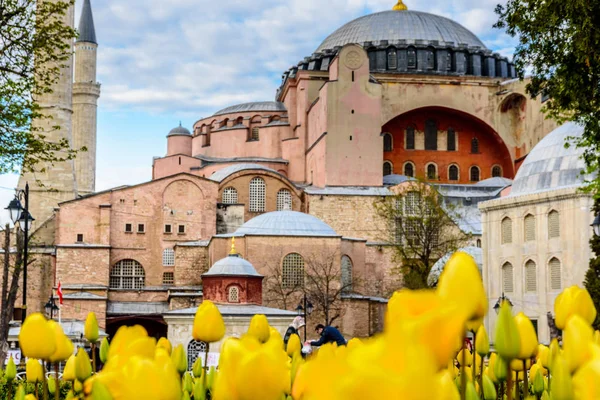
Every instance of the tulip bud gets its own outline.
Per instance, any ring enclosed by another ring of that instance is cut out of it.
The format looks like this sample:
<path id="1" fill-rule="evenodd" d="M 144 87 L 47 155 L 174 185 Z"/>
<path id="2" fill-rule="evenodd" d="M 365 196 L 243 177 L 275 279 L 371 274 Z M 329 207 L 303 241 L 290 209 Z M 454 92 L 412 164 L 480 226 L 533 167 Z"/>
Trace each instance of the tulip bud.
<path id="1" fill-rule="evenodd" d="M 498 356 L 495 361 L 494 368 L 493 372 L 499 382 L 502 382 L 506 380 L 507 376 L 507 369 L 508 367 L 506 362 L 502 357 Z"/>
<path id="2" fill-rule="evenodd" d="M 35 396 L 32 394 L 27 394 L 24 398 L 24 400 L 37 400 Z"/>
<path id="3" fill-rule="evenodd" d="M 489 353 L 489 339 L 487 333 L 483 324 L 482 324 L 477 331 L 476 335 L 476 339 L 475 348 L 477 353 L 482 357 L 483 357 Z"/>
<path id="4" fill-rule="evenodd" d="M 201 378 L 203 373 L 203 368 L 202 359 L 199 355 L 195 361 L 192 368 L 192 371 L 195 378 Z M 189 390 L 190 393 L 193 390 Z"/>
<path id="5" fill-rule="evenodd" d="M 483 375 L 483 390 L 484 400 L 496 400 L 497 398 L 497 394 L 496 389 L 492 381 L 487 375 Z"/>
<path id="6" fill-rule="evenodd" d="M 105 336 L 102 341 L 100 347 L 99 353 L 100 359 L 100 360 L 103 364 L 107 363 L 110 346 L 107 338 Z"/>
<path id="7" fill-rule="evenodd" d="M 553 363 L 552 369 L 551 392 L 553 400 L 571 400 L 574 398 L 573 385 L 572 380 L 566 360 L 559 353 Z"/>
<path id="8" fill-rule="evenodd" d="M 533 390 L 536 395 L 539 396 L 544 392 L 544 380 L 541 371 L 538 370 L 533 377 Z"/>
<path id="9" fill-rule="evenodd" d="M 217 373 L 215 367 L 210 367 L 207 377 L 207 388 L 208 390 L 212 390 Z"/>
<path id="10" fill-rule="evenodd" d="M 29 358 L 26 363 L 26 375 L 27 381 L 31 383 L 42 382 L 44 379 L 43 368 L 39 360 L 31 358 Z"/>
<path id="11" fill-rule="evenodd" d="M 30 358 L 34 358 L 42 360 L 48 360 L 51 355 L 56 351 L 56 342 L 54 330 L 43 315 L 39 313 L 34 313 L 27 317 L 19 333 L 19 344 L 21 348 L 23 356 Z"/>
<path id="12" fill-rule="evenodd" d="M 458 364 L 463 363 L 463 359 L 465 362 L 465 366 L 467 367 L 471 367 L 473 359 L 472 354 L 466 347 L 459 352 L 457 356 L 457 361 L 460 363 Z"/>
<path id="13" fill-rule="evenodd" d="M 266 316 L 261 314 L 256 314 L 258 315 L 254 315 L 250 322 L 248 330 L 248 334 L 255 337 L 261 343 L 265 343 L 269 339 L 270 333 L 270 327 L 267 320 Z"/>
<path id="14" fill-rule="evenodd" d="M 90 359 L 86 352 L 83 348 L 79 348 L 77 354 L 75 358 L 75 375 L 78 381 L 83 382 L 92 375 L 92 367 Z"/>
<path id="15" fill-rule="evenodd" d="M 56 380 L 53 378 L 47 380 L 48 389 L 50 394 L 54 394 L 56 389 Z"/>
<path id="16" fill-rule="evenodd" d="M 113 398 L 110 392 L 104 383 L 96 379 L 93 383 L 92 387 L 92 391 L 91 400 L 112 400 Z"/>
<path id="17" fill-rule="evenodd" d="M 6 377 L 7 381 L 11 381 L 15 378 L 17 373 L 16 368 L 12 355 L 11 355 L 8 362 L 5 372 L 4 376 Z"/>
<path id="18" fill-rule="evenodd" d="M 516 322 L 511 313 L 511 307 L 506 301 L 501 305 L 496 325 L 495 345 L 498 355 L 508 361 L 518 357 L 520 351 L 520 340 L 519 333 Z"/>
<path id="19" fill-rule="evenodd" d="M 90 312 L 87 316 L 84 327 L 84 335 L 90 343 L 96 343 L 99 337 L 99 329 L 97 320 L 94 312 Z"/>
<path id="20" fill-rule="evenodd" d="M 572 315 L 578 315 L 584 319 L 590 325 L 593 323 L 596 317 L 596 309 L 589 293 L 586 289 L 583 289 L 576 286 L 571 286 L 558 295 L 554 303 L 555 317 L 555 323 L 557 328 L 563 330 L 565 329 L 569 318 Z"/>
<path id="21" fill-rule="evenodd" d="M 194 384 L 190 373 L 189 372 L 185 372 L 183 376 L 183 390 L 184 390 L 188 392 L 192 392 L 193 390 L 193 386 Z"/>
<path id="22" fill-rule="evenodd" d="M 480 400 L 480 398 L 478 395 L 475 387 L 471 381 L 469 381 L 468 383 L 467 381 L 466 396 L 466 400 Z"/>
<path id="23" fill-rule="evenodd" d="M 549 391 L 544 391 L 541 396 L 541 400 L 551 400 L 551 398 L 548 392 Z"/>
<path id="24" fill-rule="evenodd" d="M 578 315 L 572 315 L 567 322 L 566 327 L 563 333 L 563 349 L 565 358 L 570 371 L 574 371 L 589 359 L 591 358 L 591 345 L 593 341 L 593 330 L 585 320 Z"/>
<path id="25" fill-rule="evenodd" d="M 75 359 L 76 359 L 74 355 L 71 355 L 67 361 L 64 368 L 63 373 L 63 380 L 68 381 L 73 381 L 76 379 L 75 372 Z"/>
<path id="26" fill-rule="evenodd" d="M 202 380 L 198 379 L 200 380 L 196 380 L 193 390 L 193 394 L 194 400 L 205 400 L 206 398 L 206 391 L 203 385 L 203 384 Z"/>
<path id="27" fill-rule="evenodd" d="M 221 314 L 216 306 L 210 300 L 204 300 L 198 308 L 194 319 L 192 335 L 195 340 L 199 341 L 203 341 L 208 343 L 217 342 L 223 338 L 225 334 L 225 325 Z"/>
<path id="28" fill-rule="evenodd" d="M 187 391 L 183 391 L 183 393 L 181 399 L 182 400 L 190 400 L 190 397 L 188 392 Z"/>
<path id="29" fill-rule="evenodd" d="M 536 354 L 538 344 L 537 337 L 535 330 L 531 321 L 522 311 L 514 317 L 517 328 L 519 333 L 520 343 L 520 349 L 517 358 L 521 359 L 526 359 L 530 358 Z"/>
<path id="30" fill-rule="evenodd" d="M 50 320 L 47 322 L 53 330 L 55 334 L 54 335 L 55 340 L 56 348 L 55 352 L 50 356 L 48 360 L 53 363 L 61 362 L 66 360 L 73 354 L 74 348 L 72 343 L 70 339 L 65 335 L 61 326 L 56 321 Z"/>
<path id="31" fill-rule="evenodd" d="M 179 343 L 173 350 L 171 357 L 173 364 L 180 375 L 187 371 L 188 367 L 187 360 L 183 346 Z"/>
<path id="32" fill-rule="evenodd" d="M 25 389 L 22 383 L 20 383 L 16 392 L 15 399 L 16 400 L 24 400 L 25 398 Z"/>
<path id="33" fill-rule="evenodd" d="M 299 353 L 301 350 L 301 342 L 299 337 L 297 334 L 293 334 L 289 337 L 287 345 L 287 352 L 288 356 L 292 357 L 295 353 Z"/>
<path id="34" fill-rule="evenodd" d="M 83 387 L 82 383 L 78 380 L 75 380 L 73 385 L 73 389 L 75 393 L 80 393 L 83 391 Z"/>
<path id="35" fill-rule="evenodd" d="M 541 363 L 541 364 L 544 368 L 548 368 L 549 362 L 549 348 L 543 344 L 539 344 L 537 353 L 536 360 Z"/>
<path id="36" fill-rule="evenodd" d="M 157 346 L 165 349 L 170 356 L 172 352 L 172 345 L 170 341 L 166 338 L 165 337 L 161 337 L 158 341 Z"/>

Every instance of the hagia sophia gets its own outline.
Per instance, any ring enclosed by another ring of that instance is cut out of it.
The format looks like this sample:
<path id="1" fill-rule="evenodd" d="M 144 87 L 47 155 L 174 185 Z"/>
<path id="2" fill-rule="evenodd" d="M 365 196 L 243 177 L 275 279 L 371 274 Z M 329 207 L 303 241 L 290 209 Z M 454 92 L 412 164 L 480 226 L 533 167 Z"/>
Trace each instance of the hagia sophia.
<path id="1" fill-rule="evenodd" d="M 48 170 L 46 180 L 59 191 L 48 194 L 44 188 L 33 187 L 31 198 L 36 218 L 33 252 L 38 256 L 28 284 L 28 313 L 41 309 L 60 280 L 64 294 L 63 320 L 81 320 L 92 310 L 109 336 L 122 324 L 141 323 L 153 336 L 166 336 L 197 354 L 203 347 L 191 339 L 190 326 L 195 308 L 206 297 L 217 302 L 233 335 L 255 313 L 265 313 L 285 331 L 303 297 L 294 293 L 285 305 L 277 299 L 270 283 L 277 279 L 283 289 L 302 288 L 308 268 L 330 263 L 336 279 L 333 287 L 342 290 L 334 323 L 346 337 L 367 337 L 381 330 L 387 296 L 403 285 L 393 258 L 393 245 L 386 238 L 387 223 L 375 211 L 374 203 L 403 189 L 414 177 L 428 181 L 446 200 L 464 209 L 464 216 L 455 224 L 472 238 L 466 249 L 478 259 L 490 298 L 489 324 L 494 325 L 493 305 L 502 293 L 536 322 L 541 342 L 549 342 L 547 315 L 560 289 L 582 281 L 591 254 L 589 247 L 592 198 L 576 189 L 583 184 L 581 149 L 563 146 L 568 137 L 580 135 L 583 129 L 571 123 L 560 126 L 543 115 L 544 94 L 532 98 L 525 93 L 526 81 L 518 79 L 512 61 L 493 52 L 476 36 L 458 22 L 440 16 L 409 9 L 400 1 L 390 10 L 362 16 L 336 29 L 311 53 L 285 72 L 272 100 L 234 105 L 197 120 L 189 129 L 179 125 L 166 134 L 166 154 L 152 159 L 152 181 L 95 192 L 96 101 L 100 93 L 95 74 L 96 39 L 90 0 L 85 0 L 75 51 L 75 80 L 61 79 L 56 91 L 74 95 L 58 99 L 64 102 L 63 128 L 57 135 L 85 136 L 90 152 L 74 163 Z M 315 313 L 306 321 L 311 329 L 323 316 Z M 76 102 L 82 90 L 90 101 Z M 33 178 L 21 176 L 20 187 Z"/>

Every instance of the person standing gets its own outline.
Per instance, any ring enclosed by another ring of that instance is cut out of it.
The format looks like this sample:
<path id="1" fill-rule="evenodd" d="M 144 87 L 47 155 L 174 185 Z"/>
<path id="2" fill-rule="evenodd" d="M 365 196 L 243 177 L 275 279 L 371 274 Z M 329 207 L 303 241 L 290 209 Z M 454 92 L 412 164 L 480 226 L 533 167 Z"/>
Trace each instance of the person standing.
<path id="1" fill-rule="evenodd" d="M 295 334 L 299 336 L 300 338 L 299 330 L 300 328 L 305 327 L 305 322 L 303 317 L 297 315 L 289 326 L 285 334 L 283 339 L 284 343 L 284 345 L 287 349 L 287 344 L 291 335 Z"/>
<path id="2" fill-rule="evenodd" d="M 320 339 L 316 341 L 308 341 L 304 344 L 309 344 L 312 346 L 321 346 L 328 343 L 335 343 L 339 346 L 347 345 L 345 339 L 339 330 L 331 326 L 324 326 L 323 324 L 319 324 L 315 327 L 315 331 L 320 335 Z"/>

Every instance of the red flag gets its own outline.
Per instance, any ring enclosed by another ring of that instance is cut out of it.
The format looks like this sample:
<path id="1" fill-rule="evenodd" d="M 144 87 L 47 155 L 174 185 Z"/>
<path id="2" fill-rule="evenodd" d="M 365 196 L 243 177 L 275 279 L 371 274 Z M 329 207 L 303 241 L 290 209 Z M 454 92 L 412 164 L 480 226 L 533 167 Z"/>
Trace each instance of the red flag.
<path id="1" fill-rule="evenodd" d="M 61 284 L 59 280 L 57 288 L 57 294 L 59 298 L 59 304 L 62 305 L 63 305 L 63 294 Z"/>

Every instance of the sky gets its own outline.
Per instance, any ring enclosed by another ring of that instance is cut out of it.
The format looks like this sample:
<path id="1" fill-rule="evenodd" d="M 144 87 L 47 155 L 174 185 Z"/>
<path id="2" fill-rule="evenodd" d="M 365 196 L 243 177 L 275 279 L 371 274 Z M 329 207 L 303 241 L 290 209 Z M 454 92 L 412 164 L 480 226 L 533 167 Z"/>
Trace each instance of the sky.
<path id="1" fill-rule="evenodd" d="M 194 122 L 226 106 L 252 101 L 273 100 L 283 72 L 314 51 L 327 36 L 343 24 L 363 15 L 391 9 L 397 0 L 125 0 L 91 0 L 98 43 L 98 77 L 102 92 L 98 103 L 97 190 L 151 180 L 152 157 L 166 155 L 166 134 L 180 122 L 190 130 Z M 494 10 L 499 0 L 404 0 L 409 9 L 428 12 L 448 17 L 460 23 L 477 35 L 491 49 L 511 58 L 516 43 L 515 39 L 492 27 L 497 19 Z M 18 176 L 0 175 L 0 210 L 11 200 Z M 78 24 L 82 0 L 77 0 L 75 15 Z M 0 213 L 0 222 L 6 221 L 6 213 Z"/>

